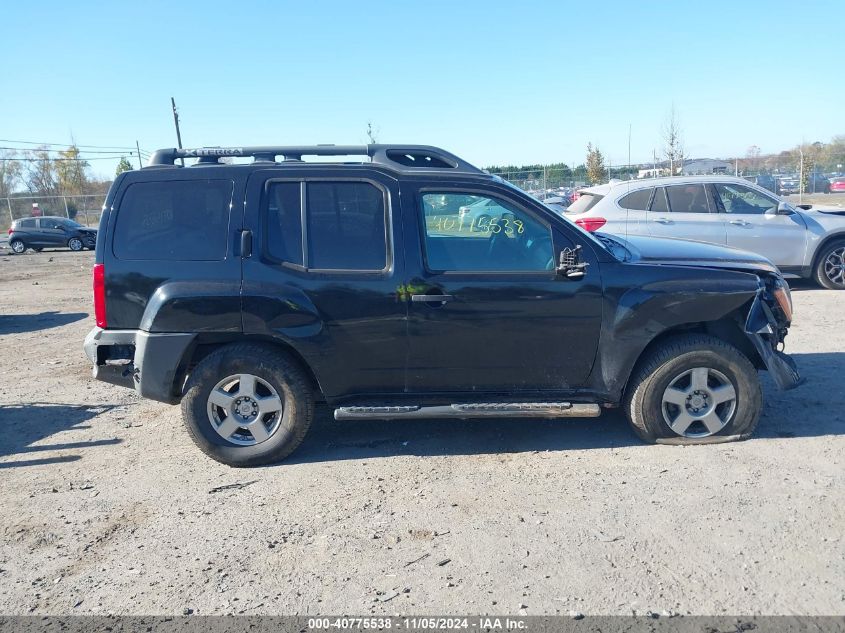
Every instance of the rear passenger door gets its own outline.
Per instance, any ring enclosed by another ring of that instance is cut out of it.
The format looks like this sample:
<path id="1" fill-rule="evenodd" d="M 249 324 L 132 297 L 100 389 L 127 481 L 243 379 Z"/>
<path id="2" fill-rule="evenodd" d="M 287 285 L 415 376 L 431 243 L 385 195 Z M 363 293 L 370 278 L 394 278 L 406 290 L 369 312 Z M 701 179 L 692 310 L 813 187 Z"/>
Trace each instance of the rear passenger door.
<path id="1" fill-rule="evenodd" d="M 652 236 L 680 238 L 713 243 L 722 245 L 726 245 L 726 230 L 723 216 L 718 213 L 707 187 L 701 183 L 687 183 L 656 188 L 647 214 L 649 231 Z"/>
<path id="2" fill-rule="evenodd" d="M 655 191 L 654 187 L 649 188 L 636 189 L 621 196 L 617 201 L 617 205 L 621 210 L 624 220 L 624 234 L 617 228 L 611 232 L 622 235 L 649 235 L 647 216 L 649 206 Z M 623 188 L 627 185 L 619 185 Z"/>
<path id="3" fill-rule="evenodd" d="M 324 394 L 335 399 L 356 394 L 402 394 L 405 384 L 407 306 L 403 299 L 404 260 L 401 249 L 401 223 L 391 221 L 398 208 L 399 194 L 395 178 L 374 170 L 361 171 L 358 176 L 350 176 L 351 169 L 335 170 L 321 166 L 296 168 L 287 166 L 253 172 L 247 187 L 246 228 L 254 233 L 252 255 L 243 260 L 243 317 L 245 333 L 282 341 L 294 348 L 314 371 Z"/>

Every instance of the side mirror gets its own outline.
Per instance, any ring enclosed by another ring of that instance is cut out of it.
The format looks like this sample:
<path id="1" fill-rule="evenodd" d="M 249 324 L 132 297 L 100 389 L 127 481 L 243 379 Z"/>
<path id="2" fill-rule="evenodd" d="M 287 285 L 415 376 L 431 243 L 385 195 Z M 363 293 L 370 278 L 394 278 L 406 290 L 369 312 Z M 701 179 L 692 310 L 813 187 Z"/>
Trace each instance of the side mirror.
<path id="1" fill-rule="evenodd" d="M 790 205 L 784 201 L 780 201 L 777 207 L 776 215 L 792 215 L 793 211 Z"/>
<path id="2" fill-rule="evenodd" d="M 575 280 L 581 279 L 585 276 L 587 264 L 581 261 L 581 245 L 578 245 L 573 248 L 564 248 L 560 254 L 559 264 L 556 270 L 558 274 L 567 278 Z"/>

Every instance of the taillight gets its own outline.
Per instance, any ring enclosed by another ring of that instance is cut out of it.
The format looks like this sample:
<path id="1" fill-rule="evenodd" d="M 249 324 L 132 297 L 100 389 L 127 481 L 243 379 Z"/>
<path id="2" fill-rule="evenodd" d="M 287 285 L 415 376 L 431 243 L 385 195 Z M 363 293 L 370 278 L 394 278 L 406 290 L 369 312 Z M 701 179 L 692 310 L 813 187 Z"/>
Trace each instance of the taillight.
<path id="1" fill-rule="evenodd" d="M 8 235 L 11 235 L 13 231 L 14 230 L 10 227 L 8 230 Z"/>
<path id="2" fill-rule="evenodd" d="M 575 223 L 588 232 L 595 232 L 606 224 L 607 220 L 602 217 L 587 217 L 575 220 Z"/>
<path id="3" fill-rule="evenodd" d="M 94 265 L 93 270 L 93 290 L 94 300 L 95 322 L 98 327 L 103 328 L 107 327 L 105 299 L 105 283 L 104 264 L 99 263 Z"/>

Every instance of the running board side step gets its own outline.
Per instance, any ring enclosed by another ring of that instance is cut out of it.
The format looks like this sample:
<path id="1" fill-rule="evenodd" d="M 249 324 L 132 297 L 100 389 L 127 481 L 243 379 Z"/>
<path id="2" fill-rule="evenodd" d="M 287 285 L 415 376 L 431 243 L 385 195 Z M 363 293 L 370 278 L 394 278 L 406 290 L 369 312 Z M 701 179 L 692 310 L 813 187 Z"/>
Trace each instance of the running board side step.
<path id="1" fill-rule="evenodd" d="M 601 408 L 596 404 L 574 404 L 563 402 L 539 402 L 537 403 L 475 403 L 432 406 L 348 406 L 335 409 L 334 416 L 335 420 L 375 419 L 383 420 L 396 419 L 438 419 L 448 418 L 459 419 L 482 418 L 542 418 L 599 417 Z"/>

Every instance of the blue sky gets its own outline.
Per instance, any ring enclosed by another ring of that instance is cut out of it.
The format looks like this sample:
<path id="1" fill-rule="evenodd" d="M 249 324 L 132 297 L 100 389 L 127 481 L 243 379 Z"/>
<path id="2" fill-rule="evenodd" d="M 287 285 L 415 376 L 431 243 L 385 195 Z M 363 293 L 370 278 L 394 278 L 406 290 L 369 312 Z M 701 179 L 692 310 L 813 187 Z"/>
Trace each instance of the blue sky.
<path id="1" fill-rule="evenodd" d="M 587 141 L 597 144 L 614 164 L 627 162 L 629 123 L 632 127 L 632 161 L 646 161 L 660 144 L 660 129 L 674 103 L 689 156 L 740 157 L 754 143 L 765 153 L 845 133 L 845 82 L 841 81 L 843 59 L 842 2 L 630 2 L 399 2 L 182 1 L 178 2 L 26 2 L 11 0 L 3 6 L 3 88 L 0 92 L 0 139 L 40 142 L 75 142 L 90 145 L 131 146 L 137 139 L 145 150 L 175 145 L 169 97 L 177 98 L 185 146 L 262 144 L 363 143 L 368 119 L 379 129 L 380 142 L 437 144 L 479 165 L 538 162 L 583 162 Z M 111 173 L 112 161 L 91 161 L 97 172 Z"/>

